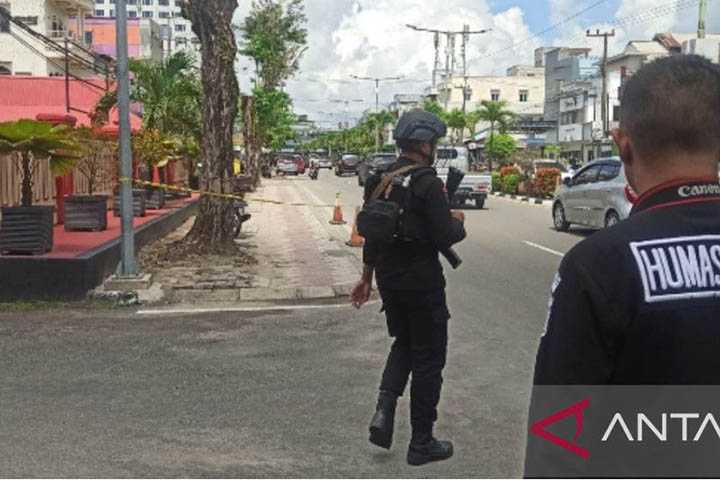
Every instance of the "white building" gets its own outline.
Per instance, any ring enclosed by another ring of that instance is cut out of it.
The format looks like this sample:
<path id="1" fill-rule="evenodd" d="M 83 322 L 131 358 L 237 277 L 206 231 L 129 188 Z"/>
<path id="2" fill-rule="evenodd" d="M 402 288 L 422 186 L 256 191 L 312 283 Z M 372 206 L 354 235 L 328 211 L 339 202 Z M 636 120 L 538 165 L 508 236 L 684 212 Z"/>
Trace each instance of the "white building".
<path id="1" fill-rule="evenodd" d="M 545 101 L 545 73 L 544 68 L 531 66 L 515 66 L 510 68 L 505 76 L 467 76 L 466 111 L 471 111 L 481 108 L 481 101 L 505 101 L 507 109 L 519 115 L 542 115 Z M 464 80 L 463 76 L 455 76 L 444 80 L 438 87 L 438 102 L 448 110 L 457 109 L 462 109 Z"/>
<path id="2" fill-rule="evenodd" d="M 560 90 L 558 94 L 559 106 L 559 118 L 557 130 L 557 140 L 562 150 L 562 157 L 581 163 L 585 163 L 604 156 L 612 155 L 612 145 L 605 137 L 603 128 L 602 115 L 602 78 L 598 76 L 589 79 L 566 83 Z"/>
<path id="3" fill-rule="evenodd" d="M 190 21 L 181 16 L 181 0 L 127 0 L 128 18 L 143 18 L 152 19 L 160 25 L 164 51 L 166 56 L 179 51 L 187 51 L 193 53 L 199 61 L 199 41 L 192 31 Z M 95 5 L 93 15 L 97 17 L 115 17 L 115 0 L 94 0 Z"/>
<path id="4" fill-rule="evenodd" d="M 65 54 L 62 46 L 66 35 L 71 36 L 68 31 L 69 23 L 74 22 L 74 31 L 84 31 L 84 18 L 92 11 L 93 5 L 92 0 L 0 0 L 0 5 L 15 21 L 20 22 L 30 29 L 51 41 L 36 36 L 0 16 L 0 74 L 9 75 L 51 76 L 64 75 Z M 92 59 L 71 42 L 70 47 L 72 53 L 70 67 L 71 74 L 86 75 L 89 71 L 88 65 L 77 59 L 76 55 L 86 60 L 92 67 Z M 75 43 L 84 46 L 84 37 L 72 37 Z"/>

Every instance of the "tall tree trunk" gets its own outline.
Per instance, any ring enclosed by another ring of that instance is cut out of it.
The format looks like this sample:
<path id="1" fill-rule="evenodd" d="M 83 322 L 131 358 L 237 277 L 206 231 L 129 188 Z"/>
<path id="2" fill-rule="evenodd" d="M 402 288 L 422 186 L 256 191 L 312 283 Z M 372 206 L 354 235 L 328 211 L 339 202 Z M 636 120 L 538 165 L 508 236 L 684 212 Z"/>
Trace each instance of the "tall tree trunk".
<path id="1" fill-rule="evenodd" d="M 203 88 L 203 129 L 201 158 L 204 166 L 201 189 L 216 193 L 232 193 L 232 184 L 228 174 L 233 165 L 233 129 L 238 111 L 239 88 L 234 67 L 237 49 L 231 21 L 238 4 L 236 0 L 189 0 L 186 4 L 193 31 L 200 40 L 202 63 L 201 73 Z M 233 201 L 214 196 L 202 195 L 199 214 L 188 236 L 188 240 L 215 249 L 233 245 Z"/>
<path id="2" fill-rule="evenodd" d="M 21 198 L 21 205 L 24 207 L 28 207 L 32 205 L 33 195 L 32 189 L 33 185 L 33 178 L 31 153 L 27 152 L 23 152 L 21 158 L 22 179 Z"/>
<path id="3" fill-rule="evenodd" d="M 493 163 L 492 155 L 488 153 L 487 158 L 488 165 L 488 169 L 492 174 L 493 168 Z M 490 143 L 492 143 L 494 139 L 494 122 L 489 122 L 491 123 L 490 130 Z"/>

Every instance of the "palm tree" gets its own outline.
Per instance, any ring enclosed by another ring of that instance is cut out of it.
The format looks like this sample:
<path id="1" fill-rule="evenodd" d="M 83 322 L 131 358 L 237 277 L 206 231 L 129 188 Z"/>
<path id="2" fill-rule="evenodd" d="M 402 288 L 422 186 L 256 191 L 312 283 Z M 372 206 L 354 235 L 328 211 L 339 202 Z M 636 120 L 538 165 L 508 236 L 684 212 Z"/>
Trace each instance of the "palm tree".
<path id="1" fill-rule="evenodd" d="M 0 123 L 0 154 L 19 153 L 22 175 L 21 204 L 24 208 L 32 206 L 34 162 L 41 159 L 49 159 L 51 169 L 54 174 L 59 176 L 69 172 L 80 155 L 80 146 L 72 139 L 67 126 L 54 126 L 48 123 L 31 120 L 21 120 L 17 121 Z"/>
<path id="2" fill-rule="evenodd" d="M 492 142 L 494 138 L 496 127 L 502 132 L 507 131 L 515 117 L 514 113 L 506 108 L 507 102 L 503 101 L 482 101 L 481 107 L 477 112 L 477 119 L 490 123 L 490 137 L 489 141 Z M 488 169 L 492 172 L 492 158 L 488 155 Z"/>
<path id="3" fill-rule="evenodd" d="M 194 69 L 192 58 L 184 52 L 177 52 L 163 62 L 143 60 L 131 60 L 130 69 L 133 75 L 131 98 L 133 102 L 141 103 L 143 107 L 143 127 L 151 129 L 156 129 L 168 134 L 191 135 L 199 139 L 201 135 L 201 121 L 200 117 L 201 87 Z M 95 109 L 95 122 L 101 124 L 107 122 L 110 110 L 117 105 L 117 91 L 109 91 L 98 103 Z"/>

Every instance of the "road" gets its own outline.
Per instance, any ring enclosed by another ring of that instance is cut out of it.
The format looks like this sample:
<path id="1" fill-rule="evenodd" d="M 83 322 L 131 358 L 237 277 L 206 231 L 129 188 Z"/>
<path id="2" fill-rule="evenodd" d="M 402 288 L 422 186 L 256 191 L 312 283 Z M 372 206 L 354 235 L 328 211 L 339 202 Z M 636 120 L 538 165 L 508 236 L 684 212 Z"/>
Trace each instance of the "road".
<path id="1" fill-rule="evenodd" d="M 588 233 L 557 233 L 551 230 L 550 209 L 492 197 L 484 210 L 466 210 L 468 238 L 458 249 L 465 262 L 458 271 L 448 271 L 451 319 L 449 355 L 436 435 L 454 440 L 457 452 L 453 460 L 417 469 L 406 466 L 404 458 L 408 439 L 408 398 L 401 400 L 394 448 L 389 453 L 369 446 L 365 430 L 374 406 L 377 383 L 389 343 L 377 302 L 357 312 L 346 306 L 326 305 L 311 309 L 191 314 L 179 316 L 145 316 L 122 310 L 86 311 L 74 309 L 0 314 L 0 369 L 3 373 L 0 410 L 0 470 L 3 476 L 195 477 L 200 476 L 423 477 L 516 476 L 521 475 L 527 405 L 535 351 L 545 321 L 549 286 L 563 254 Z M 303 177 L 291 180 L 306 200 L 330 205 L 340 191 L 347 216 L 361 201 L 355 177 L 337 178 L 324 170 L 316 183 Z M 329 216 L 329 208 L 317 208 L 319 216 Z M 347 235 L 347 229 L 337 228 L 337 236 Z"/>

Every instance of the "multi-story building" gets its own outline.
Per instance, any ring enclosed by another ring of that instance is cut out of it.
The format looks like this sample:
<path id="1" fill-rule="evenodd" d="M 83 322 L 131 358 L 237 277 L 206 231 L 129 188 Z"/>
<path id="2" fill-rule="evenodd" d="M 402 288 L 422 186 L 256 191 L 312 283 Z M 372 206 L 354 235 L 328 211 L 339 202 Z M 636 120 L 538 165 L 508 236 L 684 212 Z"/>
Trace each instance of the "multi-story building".
<path id="1" fill-rule="evenodd" d="M 87 47 L 84 37 L 71 35 L 69 27 L 73 22 L 75 31 L 84 31 L 85 17 L 92 12 L 93 5 L 92 0 L 0 0 L 0 6 L 13 20 L 0 15 L 0 75 L 43 76 L 56 76 L 65 74 L 65 58 L 64 43 L 67 36 L 70 40 L 68 44 L 69 48 L 70 71 L 73 75 L 86 76 L 92 73 L 94 59 L 83 50 Z"/>
<path id="2" fill-rule="evenodd" d="M 154 20 L 147 18 L 133 18 L 128 20 L 128 51 L 130 58 L 143 59 L 158 61 L 163 59 L 163 44 L 160 27 Z M 89 17 L 84 20 L 84 41 L 96 53 L 114 58 L 117 58 L 117 44 L 116 23 L 114 19 L 108 18 Z M 70 31 L 75 34 L 74 26 Z"/>
<path id="3" fill-rule="evenodd" d="M 199 41 L 192 31 L 190 21 L 181 16 L 181 0 L 127 0 L 129 18 L 135 18 L 152 19 L 160 25 L 164 56 L 167 56 L 177 51 L 189 51 L 199 59 Z M 115 17 L 115 0 L 94 0 L 95 4 L 93 15 L 97 17 Z"/>
<path id="4" fill-rule="evenodd" d="M 575 89 L 574 83 L 585 81 L 598 75 L 599 71 L 598 59 L 590 56 L 591 48 L 577 48 L 557 47 L 545 50 L 545 82 L 544 115 L 545 121 L 554 122 L 559 126 L 560 116 L 560 98 L 565 95 L 564 91 Z M 548 144 L 559 143 L 559 127 L 548 132 L 546 140 Z"/>
<path id="5" fill-rule="evenodd" d="M 406 112 L 414 109 L 421 108 L 427 96 L 420 94 L 395 94 L 393 97 L 393 101 L 389 104 L 388 109 L 391 113 L 395 114 L 398 118 Z"/>
<path id="6" fill-rule="evenodd" d="M 482 101 L 505 101 L 507 109 L 519 115 L 542 115 L 545 95 L 545 80 L 544 69 L 532 66 L 524 66 L 518 65 L 508 69 L 506 76 L 468 76 L 465 103 L 465 111 L 472 111 L 480 108 Z M 439 103 L 449 110 L 463 108 L 463 92 L 465 84 L 465 78 L 456 76 L 445 80 L 440 84 L 438 98 Z"/>

